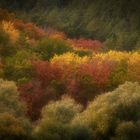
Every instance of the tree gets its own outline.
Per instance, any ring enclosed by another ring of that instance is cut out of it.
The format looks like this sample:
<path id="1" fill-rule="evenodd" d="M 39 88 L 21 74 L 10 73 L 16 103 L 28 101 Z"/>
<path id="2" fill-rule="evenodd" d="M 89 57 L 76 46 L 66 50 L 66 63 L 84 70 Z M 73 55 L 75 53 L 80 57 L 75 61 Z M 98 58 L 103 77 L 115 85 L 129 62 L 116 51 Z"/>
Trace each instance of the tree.
<path id="1" fill-rule="evenodd" d="M 140 125 L 140 113 L 139 115 L 140 107 L 140 85 L 137 83 L 126 82 L 126 83 L 122 85 L 118 88 L 112 92 L 107 93 L 99 96 L 94 100 L 96 101 L 91 102 L 85 111 L 81 114 L 76 117 L 73 121 L 73 126 L 74 124 L 78 127 L 79 125 L 84 128 L 86 128 L 90 131 L 92 131 L 92 139 L 97 140 L 107 140 L 105 139 L 120 140 L 136 140 L 140 139 L 140 134 L 139 136 L 140 130 L 139 131 Z"/>
<path id="2" fill-rule="evenodd" d="M 75 116 L 79 113 L 81 109 L 80 105 L 76 104 L 73 100 L 67 97 L 63 97 L 62 100 L 54 102 L 52 102 L 46 106 L 44 108 L 42 112 L 42 117 L 40 121 L 38 123 L 34 130 L 34 138 L 35 136 L 37 140 L 42 140 L 46 139 L 53 140 L 66 140 L 70 139 L 69 135 L 70 129 L 69 125 L 74 117 Z"/>
<path id="3" fill-rule="evenodd" d="M 2 58 L 7 56 L 11 56 L 11 55 L 15 54 L 16 50 L 16 49 L 13 45 L 10 40 L 10 36 L 5 32 L 2 26 L 0 26 L 0 55 Z"/>
<path id="4" fill-rule="evenodd" d="M 25 108 L 24 104 L 21 103 L 19 99 L 19 94 L 17 90 L 17 88 L 14 82 L 5 81 L 1 79 L 0 80 L 0 139 L 5 139 L 3 140 L 9 139 L 13 140 L 18 139 L 24 139 L 29 137 L 30 135 L 31 127 L 30 123 L 26 117 L 25 116 Z"/>
<path id="5" fill-rule="evenodd" d="M 49 101 L 54 100 L 58 100 L 64 93 L 64 85 L 65 85 L 61 79 L 62 75 L 61 69 L 56 65 L 53 65 L 46 61 L 33 61 L 33 66 L 34 74 L 32 80 L 23 84 L 19 86 L 20 95 L 22 100 L 26 103 L 28 111 L 27 109 L 27 112 L 28 116 L 34 121 L 38 119 L 40 116 L 41 111 L 42 107 L 46 105 Z"/>
<path id="6" fill-rule="evenodd" d="M 60 55 L 64 53 L 72 51 L 72 49 L 65 41 L 58 39 L 44 39 L 40 41 L 35 49 L 35 53 L 36 52 L 40 54 L 42 59 L 44 60 L 48 60 L 52 58 L 55 54 Z"/>
<path id="7" fill-rule="evenodd" d="M 31 52 L 26 50 L 27 51 L 23 50 L 19 50 L 21 51 L 18 51 L 15 55 L 11 57 L 7 57 L 5 60 L 4 71 L 5 78 L 7 78 L 7 79 L 15 81 L 19 83 L 26 82 L 30 80 L 32 78 L 33 74 L 33 68 L 32 63 L 31 61 L 38 58 L 36 56 L 35 54 Z"/>
<path id="8" fill-rule="evenodd" d="M 16 29 L 15 28 L 13 23 L 9 21 L 3 21 L 2 23 L 2 27 L 5 32 L 9 35 L 10 40 L 12 44 L 16 44 L 15 43 L 19 37 L 19 31 Z"/>

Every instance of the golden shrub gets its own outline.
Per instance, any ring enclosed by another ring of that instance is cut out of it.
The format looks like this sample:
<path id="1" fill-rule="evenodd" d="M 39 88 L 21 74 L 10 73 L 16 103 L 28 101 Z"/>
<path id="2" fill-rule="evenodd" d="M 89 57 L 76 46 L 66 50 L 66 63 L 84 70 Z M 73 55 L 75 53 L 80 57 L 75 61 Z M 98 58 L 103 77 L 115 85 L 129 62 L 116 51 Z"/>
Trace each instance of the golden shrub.
<path id="1" fill-rule="evenodd" d="M 16 29 L 15 28 L 12 22 L 8 21 L 9 22 L 5 21 L 2 21 L 2 27 L 4 31 L 8 34 L 10 39 L 12 43 L 15 43 L 19 37 L 19 31 Z"/>

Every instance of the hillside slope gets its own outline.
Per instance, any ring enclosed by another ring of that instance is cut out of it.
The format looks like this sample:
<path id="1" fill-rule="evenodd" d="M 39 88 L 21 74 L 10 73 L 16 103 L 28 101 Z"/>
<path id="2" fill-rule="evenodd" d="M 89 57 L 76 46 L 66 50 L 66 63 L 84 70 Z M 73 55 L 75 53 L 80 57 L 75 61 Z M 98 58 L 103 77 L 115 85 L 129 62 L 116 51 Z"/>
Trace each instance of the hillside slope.
<path id="1" fill-rule="evenodd" d="M 106 39 L 102 41 L 91 39 L 80 38 L 80 36 L 87 36 L 82 31 L 77 38 L 70 38 L 64 33 L 49 27 L 49 24 L 41 24 L 47 28 L 42 28 L 31 22 L 27 22 L 17 18 L 16 14 L 9 12 L 5 9 L 0 9 L 0 140 L 140 140 L 140 55 L 140 51 L 118 51 L 110 50 L 105 52 L 105 49 L 110 49 L 108 44 L 114 49 L 130 50 L 138 44 L 139 36 L 138 31 L 132 30 L 131 33 L 125 29 L 119 30 L 125 34 L 114 36 L 113 41 L 106 35 Z M 73 3 L 58 3 L 55 5 L 51 2 L 48 9 L 42 6 L 31 1 L 31 5 L 19 5 L 18 1 L 12 2 L 10 7 L 5 2 L 0 6 L 5 7 L 9 7 L 9 10 L 13 10 L 27 20 L 31 20 L 34 14 L 38 14 L 37 22 L 40 14 L 42 21 L 49 16 L 46 15 L 42 19 L 42 15 L 37 7 L 41 7 L 43 11 L 48 11 L 57 10 L 55 17 L 60 11 L 72 10 Z M 82 21 L 79 17 L 79 21 L 75 25 L 76 28 Z M 76 32 L 73 28 L 72 32 L 76 37 Z M 50 26 L 52 27 L 57 23 L 53 22 Z M 127 49 L 122 45 L 126 43 Z M 77 14 L 71 11 L 73 16 Z M 101 35 L 97 33 L 94 35 L 98 36 Z M 68 14 L 66 18 L 71 18 Z M 104 32 L 99 28 L 102 34 Z M 29 14 L 27 18 L 27 10 Z"/>
<path id="2" fill-rule="evenodd" d="M 129 50 L 139 48 L 139 44 L 140 40 L 139 41 L 140 31 L 140 2 L 133 0 L 117 0 L 119 1 L 111 0 L 72 0 L 30 0 L 26 1 L 12 0 L 2 0 L 0 3 L 1 7 L 8 8 L 15 11 L 21 18 L 34 22 L 39 25 L 46 27 L 52 27 L 63 31 L 71 37 L 76 37 L 93 38 L 98 40 L 105 41 L 105 45 L 110 49 Z"/>

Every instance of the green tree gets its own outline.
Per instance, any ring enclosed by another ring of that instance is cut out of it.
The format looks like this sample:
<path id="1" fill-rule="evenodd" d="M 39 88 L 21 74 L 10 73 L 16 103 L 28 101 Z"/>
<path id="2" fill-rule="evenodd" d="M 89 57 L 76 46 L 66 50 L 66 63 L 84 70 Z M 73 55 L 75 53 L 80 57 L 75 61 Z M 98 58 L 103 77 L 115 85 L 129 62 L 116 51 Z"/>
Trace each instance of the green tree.
<path id="1" fill-rule="evenodd" d="M 13 80 L 20 83 L 21 82 L 25 82 L 29 80 L 32 76 L 33 75 L 33 71 L 32 62 L 30 61 L 37 59 L 36 55 L 33 53 L 29 51 L 21 50 L 22 51 L 18 51 L 15 55 L 11 57 L 7 57 L 5 60 L 4 70 L 4 74 L 5 78 L 10 79 L 8 80 Z"/>
<path id="2" fill-rule="evenodd" d="M 52 140 L 66 140 L 71 138 L 69 137 L 70 131 L 70 125 L 69 125 L 74 117 L 76 115 L 80 112 L 81 108 L 80 106 L 76 104 L 73 100 L 67 97 L 63 98 L 62 99 L 62 100 L 50 103 L 50 104 L 45 107 L 44 108 L 42 112 L 42 117 L 40 121 L 38 123 L 34 130 L 34 137 L 38 140 L 43 140 L 47 139 Z"/>
<path id="3" fill-rule="evenodd" d="M 30 123 L 26 117 L 25 116 L 25 107 L 23 103 L 19 100 L 19 94 L 17 90 L 17 88 L 14 82 L 5 81 L 1 79 L 0 80 L 0 139 L 6 140 L 25 139 L 29 138 L 31 132 L 31 127 Z"/>
<path id="4" fill-rule="evenodd" d="M 40 54 L 42 59 L 44 60 L 48 60 L 54 56 L 55 54 L 59 55 L 64 53 L 72 51 L 72 49 L 65 41 L 58 39 L 52 39 L 46 38 L 48 39 L 44 39 L 38 43 L 37 47 L 35 48 L 35 52 L 39 53 Z"/>
<path id="5" fill-rule="evenodd" d="M 91 134 L 92 139 L 97 140 L 136 140 L 140 139 L 140 134 L 139 136 L 140 130 L 140 112 L 140 85 L 137 83 L 126 82 L 126 83 L 122 85 L 118 88 L 112 92 L 111 92 L 101 95 L 94 100 L 96 101 L 91 102 L 85 111 L 81 114 L 76 117 L 73 121 L 73 126 L 76 127 L 81 126 L 82 128 L 86 128 L 86 130 L 89 130 L 89 137 L 87 134 L 87 138 L 83 139 L 86 140 L 90 137 Z M 79 134 L 75 134 L 76 137 Z"/>

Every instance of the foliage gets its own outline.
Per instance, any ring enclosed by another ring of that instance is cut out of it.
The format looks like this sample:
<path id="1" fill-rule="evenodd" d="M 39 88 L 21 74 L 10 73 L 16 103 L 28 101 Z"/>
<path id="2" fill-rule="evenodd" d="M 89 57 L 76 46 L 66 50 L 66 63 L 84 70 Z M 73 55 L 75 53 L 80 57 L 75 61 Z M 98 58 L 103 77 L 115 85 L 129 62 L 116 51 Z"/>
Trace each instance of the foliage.
<path id="1" fill-rule="evenodd" d="M 17 91 L 17 89 L 15 83 L 7 81 L 5 81 L 1 79 L 0 82 L 0 139 L 15 139 L 19 138 L 23 139 L 29 137 L 30 133 L 30 125 L 29 121 L 25 118 L 25 107 L 19 100 L 19 94 Z"/>
<path id="2" fill-rule="evenodd" d="M 15 19 L 15 14 L 14 13 L 10 13 L 8 10 L 4 9 L 1 9 L 0 7 L 0 21 L 4 21 L 2 20 L 7 21 Z"/>
<path id="3" fill-rule="evenodd" d="M 58 56 L 60 55 L 56 55 L 52 58 L 51 63 L 55 63 L 53 64 L 57 63 L 61 65 L 70 64 L 74 64 L 72 65 L 77 64 L 82 64 L 88 61 L 88 57 L 87 56 L 83 57 L 79 57 L 79 56 L 73 53 L 67 52 L 69 53 L 66 53 L 62 55 Z"/>
<path id="4" fill-rule="evenodd" d="M 80 1 L 80 8 L 77 8 L 79 0 L 66 2 L 58 0 L 52 1 L 50 0 L 38 1 L 38 4 L 43 6 L 48 2 L 48 11 L 44 13 L 47 9 L 42 9 L 41 13 L 37 6 L 35 12 L 33 8 L 36 4 L 32 0 L 28 0 L 29 8 L 23 1 L 20 2 L 16 0 L 5 1 L 1 0 L 0 7 L 2 3 L 6 6 L 6 3 L 12 7 L 12 2 L 19 7 L 18 3 L 25 4 L 30 16 L 30 8 L 32 9 L 33 15 L 38 12 L 48 19 L 44 29 L 37 26 L 33 23 L 26 22 L 15 18 L 14 15 L 9 13 L 5 10 L 0 10 L 0 77 L 15 82 L 0 80 L 0 139 L 12 140 L 19 139 L 23 140 L 31 139 L 68 140 L 123 140 L 140 140 L 139 133 L 140 123 L 139 108 L 140 100 L 139 93 L 140 89 L 138 83 L 140 83 L 140 63 L 139 40 L 139 34 L 136 30 L 135 34 L 133 28 L 128 31 L 124 31 L 125 22 L 118 19 L 114 21 L 117 25 L 113 25 L 113 18 L 110 19 L 110 24 L 107 23 L 108 18 L 96 18 L 91 14 L 100 15 L 101 12 L 97 13 L 93 4 L 88 7 L 87 1 Z M 94 39 L 78 38 L 68 38 L 64 32 L 60 32 L 49 27 L 52 19 L 60 30 L 60 24 L 64 27 L 65 31 L 70 35 L 74 34 L 81 37 L 85 33 L 87 37 L 94 36 Z M 33 20 L 38 20 L 43 22 L 41 15 L 36 15 Z M 119 50 L 131 50 L 137 47 L 137 51 L 116 51 Z M 32 138 L 30 137 L 32 124 L 34 128 Z M 84 106 L 81 114 L 80 105 L 75 103 L 79 103 Z M 81 12 L 83 6 L 89 12 Z M 72 5 L 76 8 L 72 11 L 69 9 Z M 25 115 L 32 121 L 31 125 Z M 81 16 L 84 24 L 80 24 Z M 106 16 L 106 7 L 103 12 Z M 113 6 L 110 12 L 113 15 L 112 11 L 114 8 Z M 95 40 L 99 37 L 102 41 Z M 99 3 L 98 8 L 102 5 Z M 101 24 L 101 19 L 104 21 Z M 93 1 L 97 4 L 99 2 Z M 91 11 L 93 7 L 94 12 Z M 87 29 L 82 30 L 83 27 Z M 31 3 L 33 7 L 30 7 Z"/>
<path id="5" fill-rule="evenodd" d="M 13 23 L 5 21 L 2 22 L 2 27 L 4 31 L 8 34 L 11 42 L 14 43 L 16 42 L 19 36 L 19 31 L 15 29 Z"/>
<path id="6" fill-rule="evenodd" d="M 7 57 L 5 60 L 4 70 L 4 74 L 5 78 L 10 79 L 8 80 L 13 80 L 20 83 L 20 82 L 23 83 L 21 82 L 26 82 L 32 77 L 33 73 L 32 60 L 33 60 L 38 58 L 34 55 L 36 54 L 31 54 L 30 52 L 23 50 L 19 51 L 15 54 L 15 55 L 11 57 Z"/>
<path id="7" fill-rule="evenodd" d="M 120 0 L 116 1 L 112 0 L 103 0 L 105 1 L 100 0 L 96 1 L 97 0 L 76 0 L 78 1 L 70 0 L 65 1 L 63 0 L 40 0 L 32 1 L 34 0 L 24 1 L 19 1 L 15 0 L 11 1 L 5 0 L 1 0 L 1 7 L 6 7 L 16 12 L 20 18 L 34 22 L 44 27 L 49 26 L 59 30 L 63 31 L 71 37 L 80 38 L 90 38 L 105 41 L 105 49 L 130 50 L 134 50 L 137 45 L 136 45 L 139 41 L 140 30 L 139 26 L 140 26 L 139 14 L 140 10 L 140 3 L 136 0 L 130 0 L 129 2 L 125 0 Z"/>
<path id="8" fill-rule="evenodd" d="M 1 25 L 0 26 L 0 56 L 3 57 L 9 56 L 14 54 L 16 51 L 16 47 L 13 46 L 13 44 L 11 44 L 10 36 L 6 33 Z"/>
<path id="9" fill-rule="evenodd" d="M 72 51 L 72 49 L 65 41 L 58 39 L 52 39 L 46 38 L 48 39 L 44 39 L 40 41 L 35 49 L 35 53 L 36 52 L 40 54 L 42 59 L 44 60 L 48 60 L 54 56 L 55 54 L 59 55 L 64 53 Z"/>
<path id="10" fill-rule="evenodd" d="M 17 89 L 15 83 L 7 81 L 5 81 L 1 79 L 0 82 L 0 90 L 1 88 L 0 92 L 1 90 L 0 94 L 1 104 L 0 108 L 2 114 L 2 112 L 6 112 L 6 111 L 16 115 L 19 116 L 17 115 L 22 115 L 23 113 L 23 108 L 24 108 L 21 103 L 20 103 L 18 99 L 19 97 L 19 92 L 18 94 Z"/>
<path id="11" fill-rule="evenodd" d="M 51 140 L 62 140 L 69 139 L 69 125 L 74 117 L 75 116 L 79 113 L 81 109 L 80 105 L 78 105 L 71 99 L 67 97 L 63 98 L 62 99 L 62 100 L 55 102 L 53 102 L 44 107 L 43 111 L 42 112 L 42 117 L 40 121 L 38 123 L 34 130 L 34 134 L 37 139 L 40 140 L 48 139 Z"/>
<path id="12" fill-rule="evenodd" d="M 9 41 L 9 37 L 3 29 L 1 25 L 0 28 L 0 44 L 3 45 L 1 44 L 6 45 L 6 43 L 10 42 Z"/>
<path id="13" fill-rule="evenodd" d="M 5 140 L 5 139 L 9 140 L 22 139 L 20 140 L 25 139 L 29 139 L 30 137 L 31 129 L 30 131 L 31 127 L 30 124 L 28 120 L 22 117 L 18 117 L 18 118 L 13 115 L 9 113 L 0 113 L 0 138 Z"/>
<path id="14" fill-rule="evenodd" d="M 139 113 L 140 97 L 140 86 L 136 83 L 126 82 L 125 84 L 120 86 L 119 88 L 112 92 L 108 93 L 107 93 L 96 98 L 95 101 L 91 102 L 85 111 L 74 119 L 73 124 L 74 125 L 80 125 L 86 128 L 89 127 L 89 131 L 91 128 L 92 132 L 92 139 L 98 140 L 113 139 L 113 140 L 120 139 L 128 140 L 132 139 L 136 140 L 139 139 L 139 121 L 140 117 Z"/>
<path id="15" fill-rule="evenodd" d="M 134 54 L 129 57 L 131 57 L 128 62 L 128 72 L 132 80 L 133 79 L 135 81 L 136 81 L 140 82 L 140 72 L 139 74 L 140 70 L 139 67 L 140 69 L 140 53 L 136 52 L 134 53 L 132 53 Z"/>
<path id="16" fill-rule="evenodd" d="M 94 40 L 80 39 L 78 40 L 74 39 L 76 40 L 71 40 L 72 45 L 77 48 L 82 48 L 92 50 L 95 52 L 99 51 L 102 47 L 102 43 L 100 41 Z"/>
<path id="17" fill-rule="evenodd" d="M 75 55 L 76 54 L 81 57 L 86 56 L 91 56 L 92 55 L 92 51 L 91 50 L 79 49 L 75 49 L 74 53 L 75 51 Z"/>
<path id="18" fill-rule="evenodd" d="M 48 62 L 40 61 L 35 61 L 34 63 L 33 61 L 34 73 L 34 77 L 31 81 L 21 85 L 19 88 L 19 90 L 21 94 L 21 98 L 26 104 L 28 108 L 28 116 L 33 120 L 35 120 L 39 118 L 42 107 L 47 104 L 50 100 L 56 100 L 60 98 L 62 94 L 64 94 L 63 89 L 64 91 L 64 85 L 62 80 L 61 82 L 61 76 L 62 74 L 60 69 L 56 65 L 52 65 Z"/>
<path id="19" fill-rule="evenodd" d="M 16 19 L 16 20 L 13 21 L 13 23 L 15 27 L 16 28 L 24 33 L 26 33 L 24 34 L 30 38 L 34 38 L 32 39 L 38 40 L 45 36 L 46 35 L 45 31 L 41 28 L 37 27 L 36 25 L 32 23 L 28 23 L 24 22 L 21 20 Z"/>

